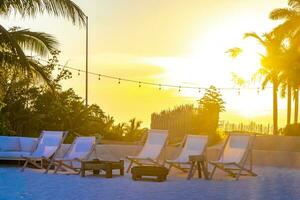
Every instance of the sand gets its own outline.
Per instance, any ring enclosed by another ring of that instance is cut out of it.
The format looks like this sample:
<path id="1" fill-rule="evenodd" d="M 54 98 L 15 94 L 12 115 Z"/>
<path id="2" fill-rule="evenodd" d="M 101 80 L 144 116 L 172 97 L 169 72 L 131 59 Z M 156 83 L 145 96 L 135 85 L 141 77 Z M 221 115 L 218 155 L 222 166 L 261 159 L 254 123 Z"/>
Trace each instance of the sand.
<path id="1" fill-rule="evenodd" d="M 185 180 L 180 174 L 173 173 L 169 176 L 168 181 L 162 183 L 152 182 L 136 182 L 131 180 L 130 174 L 127 174 L 123 177 L 117 176 L 111 179 L 106 179 L 102 177 L 88 176 L 83 178 L 77 175 L 53 174 L 44 174 L 40 171 L 29 169 L 22 173 L 18 167 L 0 166 L 0 200 L 15 199 L 37 199 L 50 200 L 70 199 L 75 200 L 79 199 L 116 200 L 122 199 L 139 200 L 150 200 L 161 199 L 165 200 L 188 199 L 254 199 L 300 199 L 300 170 L 284 168 L 262 167 L 255 167 L 255 171 L 260 175 L 258 177 L 244 178 L 239 181 L 232 181 L 223 174 L 219 173 L 217 179 L 212 181 L 207 181 L 195 178 L 189 181 Z"/>

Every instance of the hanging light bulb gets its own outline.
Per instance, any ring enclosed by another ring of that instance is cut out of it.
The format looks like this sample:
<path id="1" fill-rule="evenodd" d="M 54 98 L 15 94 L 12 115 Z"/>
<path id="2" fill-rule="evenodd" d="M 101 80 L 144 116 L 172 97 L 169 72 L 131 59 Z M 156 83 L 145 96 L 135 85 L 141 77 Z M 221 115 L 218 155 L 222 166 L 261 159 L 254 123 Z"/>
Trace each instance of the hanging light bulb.
<path id="1" fill-rule="evenodd" d="M 98 76 L 98 80 L 101 80 L 101 75 L 99 74 Z"/>
<path id="2" fill-rule="evenodd" d="M 181 86 L 179 86 L 178 91 L 179 92 L 181 92 Z"/>
<path id="3" fill-rule="evenodd" d="M 198 92 L 201 93 L 201 88 L 198 88 Z"/>
<path id="4" fill-rule="evenodd" d="M 80 70 L 78 70 L 78 76 L 80 76 Z"/>
<path id="5" fill-rule="evenodd" d="M 119 85 L 121 83 L 121 79 L 119 77 L 118 82 Z"/>
<path id="6" fill-rule="evenodd" d="M 163 89 L 161 88 L 161 84 L 159 84 L 159 90 Z"/>
<path id="7" fill-rule="evenodd" d="M 139 87 L 141 87 L 141 82 L 139 82 Z"/>

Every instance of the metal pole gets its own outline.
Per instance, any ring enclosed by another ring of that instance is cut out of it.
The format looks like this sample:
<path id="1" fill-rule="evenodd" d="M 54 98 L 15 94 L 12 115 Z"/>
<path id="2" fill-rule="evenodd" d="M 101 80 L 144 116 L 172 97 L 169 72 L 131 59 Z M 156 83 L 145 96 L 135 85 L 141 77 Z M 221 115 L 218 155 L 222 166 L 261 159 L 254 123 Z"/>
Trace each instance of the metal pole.
<path id="1" fill-rule="evenodd" d="M 88 105 L 88 16 L 86 16 L 86 92 L 85 96 L 86 100 L 86 108 Z"/>

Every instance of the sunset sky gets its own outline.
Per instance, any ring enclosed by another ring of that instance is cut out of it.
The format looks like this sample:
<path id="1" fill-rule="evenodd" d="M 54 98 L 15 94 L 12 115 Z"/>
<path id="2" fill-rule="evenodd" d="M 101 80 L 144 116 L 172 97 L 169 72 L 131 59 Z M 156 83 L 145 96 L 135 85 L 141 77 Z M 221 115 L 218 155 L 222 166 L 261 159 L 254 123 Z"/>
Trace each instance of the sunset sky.
<path id="1" fill-rule="evenodd" d="M 270 0 L 266 1 L 258 0 L 244 1 L 231 0 L 91 0 L 74 0 L 89 17 L 90 46 L 89 55 L 90 71 L 119 77 L 152 82 L 156 83 L 206 87 L 213 84 L 217 87 L 235 87 L 230 73 L 234 72 L 249 80 L 259 66 L 259 52 L 263 53 L 262 48 L 252 39 L 243 40 L 243 33 L 254 31 L 261 34 L 272 29 L 277 24 L 267 18 L 272 9 L 286 6 L 286 0 Z M 123 82 L 119 85 L 117 81 L 105 79 L 99 81 L 97 76 L 90 76 L 89 97 L 90 103 L 98 103 L 105 112 L 115 117 L 116 121 L 126 121 L 134 117 L 143 121 L 145 126 L 149 124 L 151 113 L 183 104 L 190 103 L 197 104 L 196 100 L 204 94 L 194 90 L 182 90 L 179 94 L 178 89 L 157 88 L 143 85 L 140 89 L 137 84 Z M 13 16 L 8 19 L 1 18 L 0 22 L 7 27 L 15 25 L 25 28 L 30 28 L 35 31 L 43 31 L 52 34 L 58 38 L 61 52 L 60 63 L 85 70 L 85 29 L 75 26 L 69 21 L 44 15 L 33 19 L 29 18 L 23 19 L 17 16 Z M 256 90 L 242 90 L 240 95 L 235 91 L 221 91 L 226 103 L 226 112 L 222 114 L 221 119 L 236 122 L 253 120 L 262 123 L 271 123 L 272 115 L 272 99 L 271 90 L 268 89 L 258 94 Z M 83 72 L 79 77 L 75 71 L 72 79 L 63 82 L 65 88 L 73 87 L 79 95 L 84 96 L 85 88 L 85 82 Z M 243 48 L 243 52 L 239 58 L 235 59 L 231 58 L 224 52 L 228 49 L 237 46 Z M 279 105 L 279 125 L 285 125 L 285 100 L 280 100 Z M 257 87 L 258 83 L 254 83 L 249 87 Z"/>

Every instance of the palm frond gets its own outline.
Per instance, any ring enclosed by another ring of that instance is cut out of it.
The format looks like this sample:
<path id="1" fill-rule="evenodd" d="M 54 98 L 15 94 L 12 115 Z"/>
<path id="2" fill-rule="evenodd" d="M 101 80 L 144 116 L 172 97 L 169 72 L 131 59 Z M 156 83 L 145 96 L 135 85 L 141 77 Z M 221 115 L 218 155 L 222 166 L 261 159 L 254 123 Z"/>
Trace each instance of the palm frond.
<path id="1" fill-rule="evenodd" d="M 247 83 L 245 79 L 244 79 L 236 73 L 232 72 L 231 73 L 232 81 L 237 85 L 241 87 L 244 86 L 245 86 L 246 82 Z"/>
<path id="2" fill-rule="evenodd" d="M 280 91 L 280 95 L 283 99 L 286 95 L 287 83 L 286 82 L 282 82 L 284 83 L 281 83 Z"/>
<path id="3" fill-rule="evenodd" d="M 265 78 L 262 83 L 262 89 L 264 90 L 269 82 L 271 82 L 271 75 L 267 74 L 269 75 L 265 76 Z"/>
<path id="4" fill-rule="evenodd" d="M 263 68 L 259 68 L 253 75 L 252 74 L 251 81 L 254 82 L 257 80 L 261 80 L 262 78 L 263 77 L 267 75 L 268 73 L 267 69 Z"/>
<path id="5" fill-rule="evenodd" d="M 58 42 L 54 37 L 49 34 L 41 32 L 33 32 L 28 29 L 24 29 L 22 30 L 10 31 L 10 34 L 13 39 L 24 49 L 22 50 L 30 50 L 42 56 L 46 56 L 47 54 L 51 52 L 57 50 Z"/>
<path id="6" fill-rule="evenodd" d="M 288 3 L 288 5 L 295 9 L 300 9 L 300 0 L 289 0 Z"/>
<path id="7" fill-rule="evenodd" d="M 249 32 L 251 33 L 246 33 L 244 34 L 244 38 L 249 38 L 250 37 L 255 39 L 261 43 L 263 45 L 267 44 L 266 43 L 258 34 L 254 32 Z"/>
<path id="8" fill-rule="evenodd" d="M 9 52 L 1 51 L 0 52 L 0 65 L 3 66 L 16 66 L 20 64 L 19 60 L 16 59 L 16 55 Z"/>
<path id="9" fill-rule="evenodd" d="M 238 47 L 233 47 L 235 48 L 231 48 L 224 52 L 227 53 L 230 55 L 230 57 L 235 58 L 239 56 L 242 52 L 242 49 Z"/>
<path id="10" fill-rule="evenodd" d="M 297 12 L 295 10 L 288 8 L 277 8 L 279 9 L 275 9 L 270 13 L 269 18 L 273 20 L 285 20 L 295 16 L 297 16 Z"/>
<path id="11" fill-rule="evenodd" d="M 38 62 L 36 60 L 29 57 L 28 56 L 28 61 L 30 65 L 31 69 L 30 72 L 31 72 L 30 76 L 31 75 L 39 81 L 46 83 L 53 92 L 55 90 L 53 85 L 52 82 L 50 74 L 47 73 L 45 69 L 44 71 L 44 66 Z"/>
<path id="12" fill-rule="evenodd" d="M 13 39 L 8 31 L 0 24 L 0 44 L 3 45 L 3 44 L 9 48 L 12 52 L 12 53 L 16 55 L 15 59 L 18 60 L 21 65 L 19 66 L 21 70 L 29 71 L 30 69 L 30 67 L 27 59 L 22 49 L 17 42 Z"/>
<path id="13" fill-rule="evenodd" d="M 39 13 L 47 13 L 50 15 L 67 18 L 73 22 L 73 24 L 85 25 L 86 16 L 79 6 L 75 4 L 72 0 L 12 0 L 0 0 L 0 13 L 8 15 L 13 12 L 19 12 L 22 16 L 26 16 L 35 17 Z"/>

